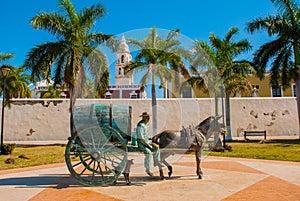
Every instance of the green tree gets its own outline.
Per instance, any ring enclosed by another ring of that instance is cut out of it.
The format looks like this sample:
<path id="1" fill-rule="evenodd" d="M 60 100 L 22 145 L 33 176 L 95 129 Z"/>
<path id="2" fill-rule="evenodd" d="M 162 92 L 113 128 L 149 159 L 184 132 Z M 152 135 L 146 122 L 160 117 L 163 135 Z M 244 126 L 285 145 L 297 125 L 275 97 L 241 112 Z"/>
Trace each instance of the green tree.
<path id="1" fill-rule="evenodd" d="M 0 52 L 0 62 L 3 62 L 14 57 L 14 54 L 10 53 L 4 53 Z M 8 97 L 7 95 L 5 98 L 5 102 L 7 102 L 4 104 L 8 105 L 10 98 L 6 99 L 6 97 Z M 1 92 L 2 94 L 3 88 L 3 84 L 5 83 L 1 83 Z M 2 72 L 1 75 L 1 82 L 4 80 L 3 77 Z M 11 66 L 3 65 L 1 66 L 3 67 L 5 66 L 9 67 Z"/>
<path id="2" fill-rule="evenodd" d="M 10 65 L 3 64 L 1 67 L 6 67 L 10 68 L 10 71 L 6 78 L 5 101 L 5 106 L 9 106 L 10 108 L 10 99 L 16 96 L 20 98 L 31 97 L 31 92 L 29 88 L 28 87 L 30 80 L 29 76 L 24 73 L 24 67 L 17 68 Z M 0 51 L 0 62 L 1 62 L 5 61 L 14 57 L 14 54 L 8 53 L 1 53 Z M 1 74 L 0 89 L 0 93 L 2 93 L 4 84 L 3 81 L 4 81 L 2 73 Z"/>
<path id="3" fill-rule="evenodd" d="M 43 93 L 43 91 L 39 92 L 40 93 L 43 95 L 40 97 L 45 98 L 60 98 L 61 96 L 62 91 L 58 89 L 55 89 L 57 88 L 53 86 L 55 85 L 48 85 L 47 87 L 47 91 Z"/>
<path id="4" fill-rule="evenodd" d="M 24 69 L 23 67 L 17 68 L 12 66 L 6 65 L 2 65 L 10 68 L 10 71 L 6 78 L 5 98 L 5 105 L 9 106 L 10 108 L 10 99 L 14 97 L 23 98 L 31 98 L 31 92 L 28 86 L 30 82 L 30 76 L 24 73 Z M 3 88 L 3 76 L 2 73 L 0 78 L 1 82 L 0 91 L 2 94 Z"/>
<path id="5" fill-rule="evenodd" d="M 230 29 L 223 39 L 218 38 L 213 32 L 209 38 L 210 44 L 204 41 L 195 41 L 194 48 L 194 56 L 192 64 L 193 68 L 200 66 L 204 66 L 209 67 L 204 74 L 195 74 L 190 80 L 193 86 L 198 86 L 198 88 L 206 87 L 208 91 L 210 92 L 221 93 L 219 88 L 221 85 L 218 80 L 219 76 L 225 88 L 225 103 L 226 117 L 227 139 L 232 140 L 230 120 L 230 96 L 240 90 L 240 91 L 244 90 L 251 89 L 251 85 L 246 78 L 250 74 L 255 71 L 249 61 L 239 61 L 235 59 L 242 53 L 251 49 L 250 43 L 245 39 L 235 42 L 232 38 L 238 33 L 238 29 L 234 27 L 235 28 Z M 208 82 L 204 80 L 208 78 Z M 206 86 L 204 84 L 205 81 Z"/>
<path id="6" fill-rule="evenodd" d="M 153 134 L 157 133 L 157 111 L 156 88 L 156 81 L 160 81 L 160 86 L 164 87 L 166 83 L 173 80 L 176 76 L 173 72 L 181 72 L 185 71 L 180 54 L 185 51 L 177 46 L 181 43 L 177 39 L 179 36 L 179 31 L 177 30 L 170 31 L 167 35 L 165 39 L 161 37 L 157 34 L 156 28 L 155 27 L 150 30 L 150 34 L 144 39 L 140 41 L 139 40 L 129 39 L 127 40 L 129 44 L 133 44 L 141 50 L 137 54 L 134 61 L 130 64 L 125 67 L 125 73 L 129 73 L 133 71 L 140 71 L 144 73 L 141 79 L 140 83 L 143 88 L 149 81 L 151 84 L 152 114 L 153 114 Z"/>
<path id="7" fill-rule="evenodd" d="M 93 27 L 97 19 L 102 18 L 106 10 L 101 4 L 95 4 L 88 8 L 84 8 L 77 13 L 74 6 L 70 0 L 58 0 L 58 6 L 62 9 L 63 13 L 54 12 L 50 13 L 41 12 L 36 16 L 31 19 L 31 24 L 35 29 L 44 30 L 56 36 L 57 41 L 44 43 L 33 48 L 29 52 L 25 61 L 25 67 L 31 70 L 31 75 L 34 80 L 41 80 L 47 78 L 54 72 L 54 85 L 59 84 L 66 83 L 70 91 L 71 133 L 73 136 L 73 116 L 72 109 L 75 103 L 76 97 L 80 93 L 86 78 L 88 75 L 94 79 L 95 83 L 99 83 L 101 81 L 101 85 L 108 85 L 110 79 L 101 80 L 102 75 L 108 73 L 108 65 L 105 55 L 96 47 L 101 44 L 111 45 L 112 36 L 101 33 L 93 32 Z"/>
<path id="8" fill-rule="evenodd" d="M 300 14 L 299 5 L 293 0 L 271 0 L 277 10 L 277 15 L 268 15 L 265 17 L 259 17 L 247 23 L 247 28 L 250 33 L 262 30 L 267 31 L 268 35 L 274 37 L 271 41 L 264 44 L 255 52 L 253 62 L 256 66 L 259 78 L 263 78 L 268 64 L 271 60 L 271 84 L 276 86 L 280 85 L 285 88 L 289 85 L 291 80 L 294 80 L 296 84 L 296 93 L 299 127 L 300 128 L 300 72 L 300 27 L 299 23 L 300 21 Z M 299 138 L 300 136 L 300 129 L 299 131 Z"/>

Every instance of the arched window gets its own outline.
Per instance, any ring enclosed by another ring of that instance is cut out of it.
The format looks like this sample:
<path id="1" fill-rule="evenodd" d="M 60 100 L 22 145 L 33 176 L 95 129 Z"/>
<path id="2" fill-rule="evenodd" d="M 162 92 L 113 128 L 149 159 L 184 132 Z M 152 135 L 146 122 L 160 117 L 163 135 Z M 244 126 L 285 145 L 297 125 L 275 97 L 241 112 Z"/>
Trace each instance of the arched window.
<path id="1" fill-rule="evenodd" d="M 123 54 L 121 57 L 121 63 L 124 63 L 125 56 Z"/>

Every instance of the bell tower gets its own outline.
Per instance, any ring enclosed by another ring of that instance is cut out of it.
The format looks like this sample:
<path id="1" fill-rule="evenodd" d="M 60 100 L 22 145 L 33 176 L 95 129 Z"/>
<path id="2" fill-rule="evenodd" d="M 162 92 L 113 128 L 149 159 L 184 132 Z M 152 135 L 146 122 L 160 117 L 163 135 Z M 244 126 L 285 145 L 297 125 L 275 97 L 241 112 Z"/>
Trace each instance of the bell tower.
<path id="1" fill-rule="evenodd" d="M 130 53 L 129 48 L 126 42 L 124 35 L 123 34 L 121 41 L 119 45 L 116 53 L 115 78 L 115 84 L 109 86 L 107 91 L 106 92 L 105 98 L 120 99 L 133 99 L 140 98 L 140 85 L 138 84 L 134 84 L 134 77 L 133 73 L 132 73 L 125 75 L 124 68 L 127 65 L 132 61 L 132 57 Z"/>
<path id="2" fill-rule="evenodd" d="M 125 77 L 124 71 L 124 67 L 132 61 L 132 57 L 130 53 L 129 48 L 126 42 L 124 35 L 123 34 L 121 42 L 118 48 L 116 55 L 117 59 L 116 66 L 116 75 L 115 77 L 116 81 L 116 85 L 132 85 L 134 84 L 133 79 L 133 73 L 130 75 L 126 75 Z"/>

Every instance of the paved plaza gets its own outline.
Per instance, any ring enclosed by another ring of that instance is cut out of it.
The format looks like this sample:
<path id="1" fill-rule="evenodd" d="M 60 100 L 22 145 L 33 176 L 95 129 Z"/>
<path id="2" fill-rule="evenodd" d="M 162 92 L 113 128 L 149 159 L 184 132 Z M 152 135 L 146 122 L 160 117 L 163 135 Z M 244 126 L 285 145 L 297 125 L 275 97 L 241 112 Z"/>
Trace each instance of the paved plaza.
<path id="1" fill-rule="evenodd" d="M 130 200 L 134 201 L 149 200 L 182 200 L 186 201 L 191 200 L 203 200 L 207 201 L 226 200 L 294 200 L 300 200 L 300 163 L 275 161 L 218 157 L 204 157 L 202 164 L 202 168 L 204 172 L 204 179 L 198 180 L 195 174 L 195 160 L 193 155 L 173 156 L 169 161 L 173 163 L 174 172 L 171 178 L 167 178 L 163 181 L 159 180 L 157 169 L 153 169 L 155 176 L 151 178 L 144 173 L 143 162 L 143 155 L 138 153 L 132 153 L 129 157 L 134 159 L 135 163 L 132 167 L 130 173 L 132 184 L 127 186 L 122 175 L 119 179 L 117 184 L 106 187 L 87 187 L 83 186 L 70 176 L 65 164 L 58 164 L 11 170 L 0 171 L 0 190 L 1 200 L 6 201 L 16 201 L 29 200 L 33 201 L 62 200 L 66 201 L 85 200 L 104 200 L 109 201 Z M 166 176 L 167 174 L 167 169 L 163 169 Z"/>

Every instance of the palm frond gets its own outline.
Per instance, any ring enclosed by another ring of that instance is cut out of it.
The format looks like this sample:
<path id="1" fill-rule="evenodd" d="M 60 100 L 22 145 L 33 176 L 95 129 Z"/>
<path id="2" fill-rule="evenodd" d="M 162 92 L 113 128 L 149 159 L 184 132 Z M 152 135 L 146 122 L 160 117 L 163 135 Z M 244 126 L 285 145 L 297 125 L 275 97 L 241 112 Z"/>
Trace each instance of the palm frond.
<path id="1" fill-rule="evenodd" d="M 100 81 L 101 77 L 108 71 L 108 62 L 106 56 L 98 49 L 92 49 L 92 50 L 87 56 L 84 62 L 82 63 L 84 64 L 83 67 L 87 69 L 85 70 L 88 72 L 90 72 L 89 76 L 93 81 L 94 79 L 96 83 Z M 108 75 L 109 77 L 109 74 Z"/>
<path id="2" fill-rule="evenodd" d="M 210 35 L 209 39 L 213 47 L 217 49 L 221 49 L 222 46 L 222 42 L 215 34 L 211 32 Z"/>
<path id="3" fill-rule="evenodd" d="M 137 49 L 141 50 L 142 49 L 146 49 L 147 47 L 145 45 L 144 41 L 141 41 L 133 39 L 127 39 L 127 43 L 132 45 L 136 47 Z"/>
<path id="4" fill-rule="evenodd" d="M 172 82 L 173 80 L 173 71 L 171 69 L 167 68 L 163 65 L 157 65 L 156 75 L 160 78 L 161 82 Z"/>
<path id="5" fill-rule="evenodd" d="M 156 27 L 154 27 L 150 30 L 150 34 L 148 39 L 150 39 L 150 44 L 147 45 L 149 45 L 148 48 L 154 48 L 154 49 L 158 47 L 156 47 L 157 41 L 157 36 Z"/>
<path id="6" fill-rule="evenodd" d="M 125 75 L 131 72 L 136 71 L 142 71 L 148 68 L 148 67 L 147 63 L 143 62 L 137 61 L 136 62 L 132 62 L 129 64 L 128 64 L 124 67 L 124 71 Z"/>
<path id="7" fill-rule="evenodd" d="M 96 92 L 101 96 L 105 96 L 105 93 L 109 85 L 109 73 L 108 69 L 102 73 L 100 77 L 100 80 L 99 78 L 95 78 L 96 86 L 97 86 L 96 88 Z"/>
<path id="8" fill-rule="evenodd" d="M 79 20 L 79 19 L 74 6 L 70 0 L 57 0 L 59 6 L 65 10 L 68 14 L 69 17 L 72 24 L 78 24 Z"/>
<path id="9" fill-rule="evenodd" d="M 80 26 L 85 27 L 85 29 L 89 30 L 96 24 L 94 24 L 96 20 L 103 17 L 106 12 L 106 9 L 100 4 L 95 4 L 97 5 L 92 5 L 92 6 L 88 8 L 84 8 L 78 13 L 79 19 L 80 23 L 79 21 Z"/>
<path id="10" fill-rule="evenodd" d="M 15 55 L 11 53 L 1 53 L 0 51 L 0 62 L 13 58 Z"/>
<path id="11" fill-rule="evenodd" d="M 49 42 L 35 47 L 30 50 L 24 63 L 25 70 L 26 69 L 31 70 L 31 74 L 34 80 L 39 80 L 47 78 L 50 74 L 51 72 L 51 68 L 56 59 L 61 55 L 66 48 L 66 44 L 62 41 L 58 41 L 60 42 Z"/>
<path id="12" fill-rule="evenodd" d="M 282 19 L 280 15 L 270 16 L 272 15 L 270 15 L 266 17 L 259 17 L 250 22 L 247 23 L 247 29 L 250 33 L 254 33 L 256 31 L 262 30 L 266 30 L 270 36 L 271 36 L 279 32 L 280 31 L 278 31 L 281 26 L 280 23 L 277 22 L 282 21 Z"/>
<path id="13" fill-rule="evenodd" d="M 99 33 L 90 33 L 87 38 L 89 45 L 96 47 L 101 44 L 104 44 L 109 47 L 114 51 L 116 50 L 116 41 L 113 36 L 114 35 Z"/>
<path id="14" fill-rule="evenodd" d="M 179 37 L 180 37 L 180 30 L 178 29 L 174 30 L 171 30 L 168 34 L 166 40 L 166 42 L 172 41 L 173 40 Z"/>
<path id="15" fill-rule="evenodd" d="M 58 36 L 59 37 L 63 36 L 65 31 L 66 27 L 68 27 L 68 22 L 66 18 L 58 13 L 47 13 L 41 12 L 36 16 L 32 18 L 30 22 L 32 26 L 36 29 L 39 29 L 48 31 L 54 35 Z"/>
<path id="16" fill-rule="evenodd" d="M 236 27 L 234 27 L 230 29 L 226 34 L 224 38 L 224 41 L 230 41 L 234 35 L 238 33 L 238 28 Z"/>
<path id="17" fill-rule="evenodd" d="M 297 13 L 299 9 L 299 6 L 296 4 L 294 0 L 271 0 L 272 4 L 273 2 L 274 4 L 277 9 L 278 13 L 279 13 L 284 16 L 290 19 L 296 19 L 297 17 Z M 293 23 L 297 23 L 299 22 L 295 22 Z"/>
<path id="18" fill-rule="evenodd" d="M 242 53 L 243 52 L 247 52 L 251 50 L 252 48 L 251 44 L 250 43 L 247 39 L 242 39 L 244 40 L 241 40 L 237 42 L 233 45 L 232 46 L 232 53 L 234 57 Z"/>
<path id="19" fill-rule="evenodd" d="M 60 57 L 56 60 L 56 66 L 54 74 L 54 85 L 61 84 L 63 83 L 65 72 L 66 60 L 68 56 L 69 52 L 67 51 L 63 53 L 62 53 Z"/>
<path id="20" fill-rule="evenodd" d="M 143 86 L 145 86 L 150 83 L 151 85 L 150 80 L 151 82 L 151 75 L 146 73 L 145 73 L 142 77 L 140 81 L 140 85 Z"/>
<path id="21" fill-rule="evenodd" d="M 192 51 L 193 54 L 192 61 L 190 62 L 194 69 L 202 67 L 206 67 L 214 65 L 214 64 L 216 61 L 216 54 L 212 48 L 210 47 L 208 43 L 204 41 L 200 41 L 196 40 L 194 43 L 194 47 Z"/>
<path id="22" fill-rule="evenodd" d="M 261 78 L 263 77 L 267 66 L 268 61 L 280 52 L 283 47 L 285 46 L 286 42 L 283 38 L 279 38 L 277 39 L 272 41 L 264 44 L 256 51 L 254 55 L 253 62 L 256 67 L 257 73 L 257 75 Z"/>
<path id="23" fill-rule="evenodd" d="M 184 49 L 186 48 L 178 47 L 174 47 L 174 48 L 172 47 L 170 51 L 170 53 L 172 53 L 181 57 L 189 62 L 193 61 L 192 60 L 192 55 L 191 51 Z"/>
<path id="24" fill-rule="evenodd" d="M 185 88 L 183 87 L 189 86 L 194 87 L 198 89 L 204 89 L 206 85 L 205 86 L 205 82 L 202 76 L 200 75 L 195 75 L 197 76 L 193 76 L 191 77 L 183 83 L 182 87 Z"/>

